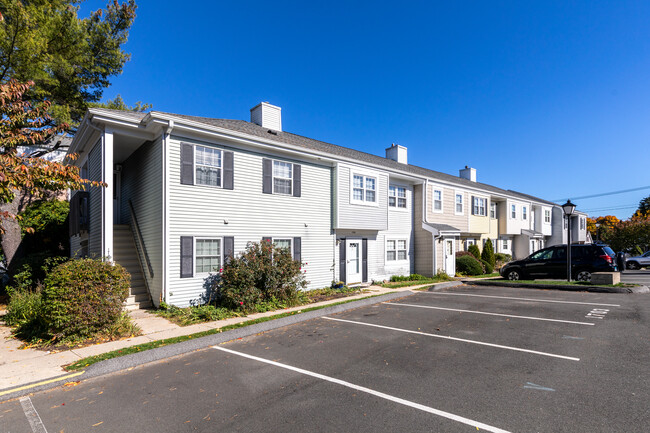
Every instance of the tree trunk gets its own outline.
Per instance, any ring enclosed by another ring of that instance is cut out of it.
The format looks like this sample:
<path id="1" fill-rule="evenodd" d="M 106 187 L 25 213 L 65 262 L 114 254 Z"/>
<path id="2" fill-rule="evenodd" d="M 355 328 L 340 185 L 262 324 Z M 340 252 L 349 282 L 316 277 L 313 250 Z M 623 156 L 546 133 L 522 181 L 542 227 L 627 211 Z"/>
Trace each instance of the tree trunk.
<path id="1" fill-rule="evenodd" d="M 6 269 L 11 269 L 15 259 L 21 257 L 21 250 L 20 246 L 21 242 L 21 228 L 16 218 L 2 218 L 1 222 L 4 229 L 4 234 L 1 235 L 1 243 L 6 263 Z M 20 205 L 22 198 L 20 193 L 17 193 L 13 201 L 9 203 L 4 203 L 0 204 L 0 211 L 6 211 L 14 215 L 18 214 Z"/>

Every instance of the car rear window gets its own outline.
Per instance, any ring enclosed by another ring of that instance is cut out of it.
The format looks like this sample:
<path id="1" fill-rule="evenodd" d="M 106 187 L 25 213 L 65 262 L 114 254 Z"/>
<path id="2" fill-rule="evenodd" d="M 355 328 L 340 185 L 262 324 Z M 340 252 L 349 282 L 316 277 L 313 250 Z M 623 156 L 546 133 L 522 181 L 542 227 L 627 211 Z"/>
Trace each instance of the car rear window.
<path id="1" fill-rule="evenodd" d="M 604 247 L 602 247 L 606 254 L 608 254 L 609 256 L 613 256 L 617 255 L 615 253 L 610 247 L 606 246 Z"/>

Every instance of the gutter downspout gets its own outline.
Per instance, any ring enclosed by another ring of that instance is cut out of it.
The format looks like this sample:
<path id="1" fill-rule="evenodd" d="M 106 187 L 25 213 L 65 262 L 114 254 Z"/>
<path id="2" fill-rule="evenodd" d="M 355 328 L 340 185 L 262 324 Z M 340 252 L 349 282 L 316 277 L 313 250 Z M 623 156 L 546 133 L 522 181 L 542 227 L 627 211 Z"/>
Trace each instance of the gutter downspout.
<path id="1" fill-rule="evenodd" d="M 167 126 L 163 131 L 161 143 L 162 149 L 162 245 L 161 284 L 161 288 L 160 301 L 168 302 L 167 297 L 167 286 L 168 278 L 167 274 L 168 240 L 168 236 L 169 230 L 168 225 L 169 221 L 168 214 L 169 192 L 168 184 L 168 167 L 169 163 L 168 144 L 174 125 L 174 121 L 169 119 Z"/>

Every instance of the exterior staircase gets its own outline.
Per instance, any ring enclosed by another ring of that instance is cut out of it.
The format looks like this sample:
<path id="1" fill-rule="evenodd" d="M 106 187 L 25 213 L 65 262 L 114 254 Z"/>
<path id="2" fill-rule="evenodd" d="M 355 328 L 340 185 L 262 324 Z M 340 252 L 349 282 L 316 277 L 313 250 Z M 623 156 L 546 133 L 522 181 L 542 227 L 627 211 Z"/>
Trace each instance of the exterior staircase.
<path id="1" fill-rule="evenodd" d="M 131 274 L 131 281 L 130 294 L 125 303 L 126 310 L 134 310 L 148 308 L 152 307 L 152 302 L 146 286 L 141 265 L 138 256 L 133 234 L 129 225 L 114 225 L 113 248 L 114 261 L 124 267 Z"/>

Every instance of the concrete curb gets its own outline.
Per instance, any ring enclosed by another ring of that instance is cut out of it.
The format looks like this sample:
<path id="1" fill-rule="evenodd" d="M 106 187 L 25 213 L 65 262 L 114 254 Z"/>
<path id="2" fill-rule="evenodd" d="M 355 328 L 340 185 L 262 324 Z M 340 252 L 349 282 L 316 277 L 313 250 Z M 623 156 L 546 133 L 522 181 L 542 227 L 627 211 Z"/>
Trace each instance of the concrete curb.
<path id="1" fill-rule="evenodd" d="M 51 389 L 62 385 L 62 381 L 68 378 L 75 381 L 83 380 L 124 370 L 145 364 L 203 349 L 228 341 L 244 337 L 313 319 L 391 300 L 411 296 L 416 293 L 407 290 L 394 292 L 346 303 L 272 320 L 207 336 L 120 357 L 109 359 L 92 365 L 83 371 L 72 372 L 42 381 L 38 381 L 20 386 L 15 391 L 3 394 L 12 389 L 0 390 L 0 402 L 16 398 L 33 393 Z M 436 286 L 448 284 L 439 282 Z M 461 282 L 452 282 L 460 286 Z"/>
<path id="2" fill-rule="evenodd" d="M 559 290 L 564 291 L 583 291 L 597 293 L 610 293 L 631 294 L 650 293 L 650 289 L 646 286 L 624 287 L 613 287 L 591 286 L 583 285 L 585 286 L 567 285 L 521 283 L 506 281 L 482 280 L 464 280 L 463 284 L 471 285 L 488 286 L 513 287 L 532 289 Z"/>

